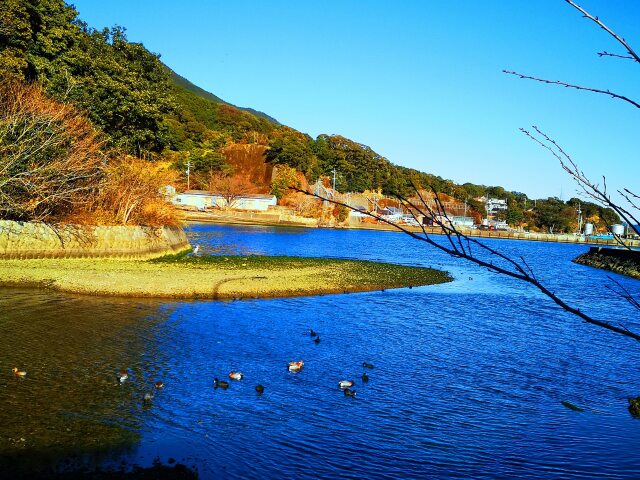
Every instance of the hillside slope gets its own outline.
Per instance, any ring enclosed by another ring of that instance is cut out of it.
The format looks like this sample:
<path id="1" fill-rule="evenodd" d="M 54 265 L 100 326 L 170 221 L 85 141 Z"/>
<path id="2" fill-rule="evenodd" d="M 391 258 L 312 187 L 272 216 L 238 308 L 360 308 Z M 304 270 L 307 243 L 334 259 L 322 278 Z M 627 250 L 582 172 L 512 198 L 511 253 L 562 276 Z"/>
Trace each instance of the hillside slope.
<path id="1" fill-rule="evenodd" d="M 263 118 L 277 125 L 281 124 L 274 118 L 263 112 L 250 108 L 237 106 L 225 101 L 212 93 L 205 90 L 178 74 L 169 67 L 165 65 L 170 75 L 170 80 L 173 84 L 202 98 L 218 103 L 220 103 L 232 106 L 240 110 L 248 112 L 258 117 Z"/>

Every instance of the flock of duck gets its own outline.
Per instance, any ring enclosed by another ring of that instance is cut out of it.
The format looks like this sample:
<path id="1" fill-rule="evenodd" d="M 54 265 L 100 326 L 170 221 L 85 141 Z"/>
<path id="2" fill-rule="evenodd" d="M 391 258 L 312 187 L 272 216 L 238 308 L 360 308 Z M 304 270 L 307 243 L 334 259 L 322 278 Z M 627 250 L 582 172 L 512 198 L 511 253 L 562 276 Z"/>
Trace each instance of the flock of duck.
<path id="1" fill-rule="evenodd" d="M 354 380 L 341 380 L 336 384 L 346 397 L 356 397 L 357 391 L 352 387 L 356 384 Z M 301 361 L 291 361 L 287 363 L 287 371 L 294 373 L 300 372 L 304 366 L 304 361 L 300 360 Z M 214 378 L 214 389 L 220 388 L 224 390 L 229 388 L 230 382 L 218 378 Z M 244 378 L 244 374 L 242 372 L 232 371 L 228 375 L 229 379 L 233 381 L 240 381 Z M 309 329 L 309 333 L 315 344 L 320 344 L 320 338 L 317 332 L 312 329 Z M 259 384 L 255 386 L 255 390 L 258 394 L 262 394 L 266 388 L 263 385 Z M 365 369 L 373 369 L 374 365 L 364 361 L 361 366 Z M 362 382 L 369 382 L 369 377 L 365 370 L 361 377 Z"/>
<path id="2" fill-rule="evenodd" d="M 357 391 L 352 387 L 356 384 L 354 380 L 340 380 L 337 385 L 346 397 L 356 397 Z M 300 372 L 304 366 L 304 361 L 289 361 L 287 367 L 288 371 L 294 373 Z M 230 382 L 214 377 L 213 388 L 225 390 L 229 388 Z M 119 384 L 123 384 L 129 379 L 128 369 L 121 369 L 116 378 Z M 367 369 L 373 369 L 374 365 L 365 361 L 362 366 L 365 370 L 361 376 L 362 382 L 369 382 L 369 377 L 366 372 Z M 227 377 L 232 381 L 241 381 L 244 377 L 244 373 L 237 371 L 231 371 Z M 27 372 L 14 367 L 12 371 L 15 377 L 23 379 L 27 376 Z M 143 395 L 143 404 L 147 405 L 154 399 L 154 395 L 150 390 Z M 315 344 L 320 343 L 320 337 L 313 329 L 309 329 L 309 333 Z M 152 385 L 156 391 L 164 388 L 164 384 L 160 379 Z M 259 384 L 255 386 L 255 390 L 258 394 L 262 394 L 266 388 L 263 385 Z"/>

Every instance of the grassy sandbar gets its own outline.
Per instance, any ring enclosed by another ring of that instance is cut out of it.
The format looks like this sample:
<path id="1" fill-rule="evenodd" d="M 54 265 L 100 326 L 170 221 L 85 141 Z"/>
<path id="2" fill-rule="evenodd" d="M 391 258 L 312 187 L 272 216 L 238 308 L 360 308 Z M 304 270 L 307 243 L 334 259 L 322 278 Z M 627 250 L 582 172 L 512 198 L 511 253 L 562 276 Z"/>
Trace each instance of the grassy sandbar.
<path id="1" fill-rule="evenodd" d="M 452 280 L 446 272 L 430 269 L 362 261 L 294 257 L 248 256 L 204 257 L 178 256 L 148 261 L 141 261 L 106 259 L 56 259 L 0 260 L 0 286 L 42 287 L 72 293 L 138 297 L 193 298 L 223 299 L 242 298 L 284 297 L 378 290 L 382 289 L 435 284 Z"/>

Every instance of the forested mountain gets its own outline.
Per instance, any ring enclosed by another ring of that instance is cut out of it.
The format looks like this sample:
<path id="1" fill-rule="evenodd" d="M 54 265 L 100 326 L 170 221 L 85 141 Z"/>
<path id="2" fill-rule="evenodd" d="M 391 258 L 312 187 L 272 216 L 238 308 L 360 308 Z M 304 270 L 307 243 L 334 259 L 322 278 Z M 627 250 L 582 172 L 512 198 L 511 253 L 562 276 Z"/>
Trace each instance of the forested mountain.
<path id="1" fill-rule="evenodd" d="M 173 71 L 168 67 L 166 67 L 169 71 L 171 81 L 174 85 L 197 95 L 203 98 L 219 103 L 223 103 L 250 113 L 260 118 L 263 118 L 277 125 L 281 124 L 277 120 L 263 112 L 258 111 L 254 109 L 246 107 L 238 107 L 223 100 L 212 93 L 205 90 L 192 83 L 192 82 Z"/>
<path id="2" fill-rule="evenodd" d="M 101 132 L 106 148 L 149 159 L 171 161 L 178 172 L 183 172 L 188 161 L 196 185 L 204 186 L 212 174 L 235 175 L 225 156 L 230 147 L 240 144 L 256 144 L 264 146 L 267 162 L 291 167 L 300 172 L 311 182 L 322 176 L 336 175 L 336 188 L 341 191 L 357 191 L 374 190 L 389 194 L 409 192 L 411 184 L 447 194 L 481 211 L 484 207 L 473 199 L 486 195 L 508 200 L 509 209 L 504 216 L 512 225 L 527 223 L 530 227 L 542 229 L 571 230 L 575 209 L 571 204 L 552 199 L 538 201 L 535 205 L 523 194 L 505 191 L 502 187 L 489 187 L 467 183 L 459 185 L 438 176 L 395 165 L 368 146 L 338 135 L 321 134 L 315 139 L 290 127 L 281 125 L 265 113 L 236 107 L 195 85 L 163 65 L 158 55 L 150 52 L 140 43 L 129 42 L 122 27 L 97 30 L 78 19 L 78 12 L 62 0 L 2 0 L 0 11 L 0 76 L 4 79 L 40 84 L 46 94 L 58 101 L 69 103 L 82 110 Z M 603 208 L 593 205 L 595 219 L 616 220 Z"/>

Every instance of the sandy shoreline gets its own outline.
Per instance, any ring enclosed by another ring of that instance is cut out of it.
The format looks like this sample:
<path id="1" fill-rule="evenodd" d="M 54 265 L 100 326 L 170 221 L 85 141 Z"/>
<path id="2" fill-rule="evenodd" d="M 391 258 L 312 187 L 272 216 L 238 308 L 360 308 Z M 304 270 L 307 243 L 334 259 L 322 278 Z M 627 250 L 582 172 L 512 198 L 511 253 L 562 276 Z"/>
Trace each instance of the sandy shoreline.
<path id="1" fill-rule="evenodd" d="M 451 280 L 447 273 L 436 270 L 360 261 L 288 257 L 266 257 L 256 256 L 230 257 L 181 257 L 154 261 L 75 259 L 0 260 L 0 286 L 45 288 L 70 293 L 132 297 L 231 299 L 305 296 L 334 293 L 346 293 L 442 283 Z"/>

